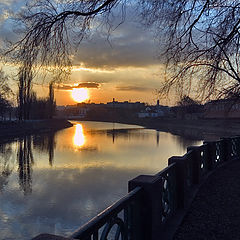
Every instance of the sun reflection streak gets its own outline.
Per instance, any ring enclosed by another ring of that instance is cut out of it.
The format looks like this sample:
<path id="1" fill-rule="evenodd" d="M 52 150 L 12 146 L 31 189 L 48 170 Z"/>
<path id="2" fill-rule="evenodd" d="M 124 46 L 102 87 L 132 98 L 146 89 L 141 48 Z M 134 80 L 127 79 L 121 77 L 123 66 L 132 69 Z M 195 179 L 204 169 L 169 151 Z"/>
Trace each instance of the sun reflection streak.
<path id="1" fill-rule="evenodd" d="M 75 129 L 75 133 L 73 138 L 73 142 L 74 146 L 78 147 L 82 147 L 85 143 L 85 138 L 83 130 L 82 124 L 76 124 Z"/>

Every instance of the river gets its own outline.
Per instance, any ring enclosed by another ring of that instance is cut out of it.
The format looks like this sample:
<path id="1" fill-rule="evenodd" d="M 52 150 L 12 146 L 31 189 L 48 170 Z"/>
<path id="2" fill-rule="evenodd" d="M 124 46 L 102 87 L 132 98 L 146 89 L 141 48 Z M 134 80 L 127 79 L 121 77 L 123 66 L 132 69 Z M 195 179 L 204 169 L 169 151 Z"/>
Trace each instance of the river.
<path id="1" fill-rule="evenodd" d="M 73 127 L 52 133 L 28 136 L 0 145 L 0 239 L 28 239 L 44 232 L 66 236 L 108 206 L 123 196 L 127 193 L 127 182 L 138 175 L 143 174 L 154 174 L 166 167 L 168 158 L 173 155 L 183 155 L 186 151 L 186 147 L 190 145 L 199 145 L 201 141 L 195 141 L 167 133 L 143 128 L 139 126 L 113 123 L 75 121 Z"/>

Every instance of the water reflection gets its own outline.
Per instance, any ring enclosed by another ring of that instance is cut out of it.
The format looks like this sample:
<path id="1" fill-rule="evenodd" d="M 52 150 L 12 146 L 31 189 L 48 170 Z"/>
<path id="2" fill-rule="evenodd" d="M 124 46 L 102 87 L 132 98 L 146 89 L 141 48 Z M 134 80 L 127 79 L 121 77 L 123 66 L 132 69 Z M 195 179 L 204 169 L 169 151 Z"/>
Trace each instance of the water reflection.
<path id="1" fill-rule="evenodd" d="M 85 142 L 85 138 L 83 130 L 82 124 L 76 124 L 75 129 L 75 133 L 73 139 L 73 144 L 77 147 L 79 148 L 83 146 Z"/>
<path id="2" fill-rule="evenodd" d="M 0 233 L 3 239 L 28 239 L 42 232 L 67 235 L 127 192 L 127 181 L 140 174 L 155 174 L 167 165 L 167 159 L 173 155 L 181 155 L 186 151 L 185 144 L 192 145 L 193 141 L 166 133 L 147 129 L 131 129 L 129 124 L 125 130 L 107 123 L 95 124 L 99 127 L 94 129 L 94 123 L 81 122 L 70 128 L 59 132 L 33 136 L 27 136 L 7 144 L 0 144 L 0 224 Z M 102 130 L 99 126 L 106 126 Z"/>
<path id="3" fill-rule="evenodd" d="M 55 135 L 57 133 L 52 132 L 48 132 L 50 133 L 40 135 L 36 135 L 32 137 L 32 144 L 34 148 L 39 150 L 40 152 L 44 152 L 48 154 L 49 164 L 51 166 L 53 165 L 54 157 L 54 150 L 56 146 Z"/>
<path id="4" fill-rule="evenodd" d="M 2 192 L 7 184 L 8 184 L 8 179 L 12 172 L 14 168 L 14 163 L 11 163 L 12 151 L 12 149 L 11 144 L 4 144 L 0 145 L 0 191 Z"/>
<path id="5" fill-rule="evenodd" d="M 28 194 L 32 192 L 32 166 L 34 163 L 33 155 L 32 150 L 32 137 L 30 136 L 25 136 L 24 138 L 19 140 L 18 147 L 18 152 L 17 156 L 18 160 L 18 165 L 19 181 L 20 189 L 25 193 L 23 194 Z"/>
<path id="6" fill-rule="evenodd" d="M 49 164 L 51 167 L 53 164 L 54 154 L 54 150 L 56 146 L 55 139 L 55 133 L 50 133 L 46 135 L 30 136 L 25 136 L 12 143 L 8 143 L 0 144 L 0 189 L 1 193 L 8 184 L 8 179 L 13 172 L 16 164 L 17 166 L 19 189 L 26 195 L 30 194 L 32 191 L 32 178 L 33 172 L 34 158 L 33 149 L 35 149 L 42 153 L 45 152 L 48 154 Z"/>
<path id="7" fill-rule="evenodd" d="M 26 196 L 32 192 L 32 184 L 34 161 L 37 157 L 37 167 L 48 168 L 44 159 L 48 159 L 48 165 L 52 167 L 54 164 L 54 157 L 56 162 L 55 167 L 66 168 L 66 166 L 73 168 L 78 168 L 82 169 L 92 167 L 107 166 L 131 168 L 142 168 L 144 173 L 151 171 L 154 173 L 166 166 L 168 157 L 172 155 L 180 152 L 179 156 L 186 151 L 186 147 L 190 145 L 199 144 L 199 141 L 189 139 L 178 136 L 169 135 L 168 133 L 145 129 L 123 129 L 89 130 L 83 124 L 77 123 L 74 128 L 66 130 L 64 134 L 59 134 L 56 141 L 56 133 L 52 132 L 47 134 L 31 136 L 26 136 L 18 140 L 17 142 L 0 144 L 0 191 L 4 190 L 8 183 L 8 179 L 13 172 L 17 162 L 18 182 L 21 190 Z M 68 151 L 62 150 L 62 146 L 68 146 Z M 57 157 L 55 157 L 55 150 L 57 146 L 58 141 Z M 72 142 L 65 136 L 71 137 Z M 76 148 L 82 150 L 76 152 Z M 160 159 L 165 159 L 163 163 Z"/>

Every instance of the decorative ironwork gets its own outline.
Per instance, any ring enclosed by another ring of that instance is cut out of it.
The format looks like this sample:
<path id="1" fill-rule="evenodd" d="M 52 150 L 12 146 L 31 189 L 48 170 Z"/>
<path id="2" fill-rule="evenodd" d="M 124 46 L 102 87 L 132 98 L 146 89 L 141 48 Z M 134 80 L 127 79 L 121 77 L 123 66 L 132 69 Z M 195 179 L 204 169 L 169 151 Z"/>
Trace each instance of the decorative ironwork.
<path id="1" fill-rule="evenodd" d="M 168 219 L 175 210 L 176 208 L 176 174 L 175 169 L 176 171 L 176 166 L 174 165 L 173 167 L 173 165 L 162 171 L 157 175 L 162 178 L 161 179 L 161 205 L 162 212 L 161 213 L 161 221 L 164 222 Z"/>
<path id="2" fill-rule="evenodd" d="M 200 163 L 200 165 L 199 163 L 200 167 L 200 174 L 203 175 L 207 172 L 208 168 L 207 163 L 207 145 L 205 144 L 199 147 Z"/>
<path id="3" fill-rule="evenodd" d="M 161 188 L 162 194 L 162 222 L 164 222 L 170 213 L 171 212 L 170 203 L 170 192 L 168 178 L 169 174 L 167 172 L 166 177 L 167 178 L 163 177 L 162 178 L 163 183 L 162 186 L 162 190 Z"/>
<path id="4" fill-rule="evenodd" d="M 221 145 L 220 141 L 217 141 L 215 144 L 215 163 L 219 163 L 221 161 L 220 154 L 220 143 Z"/>
<path id="5" fill-rule="evenodd" d="M 233 138 L 232 137 L 230 142 L 231 146 L 231 157 L 236 157 L 237 155 L 237 139 Z"/>
<path id="6" fill-rule="evenodd" d="M 110 219 L 105 226 L 103 232 L 102 232 L 100 240 L 107 240 L 110 232 L 114 225 L 118 226 L 117 227 L 117 228 L 114 235 L 114 240 L 119 240 L 121 235 L 121 240 L 125 240 L 126 238 L 124 236 L 126 232 L 125 229 L 125 225 L 123 221 L 123 220 L 118 217 L 114 217 Z"/>
<path id="7" fill-rule="evenodd" d="M 94 218 L 74 233 L 72 234 L 71 238 L 75 239 L 88 240 L 107 240 L 109 236 L 115 240 L 127 240 L 131 239 L 133 228 L 132 223 L 133 213 L 133 209 L 137 207 L 137 202 L 140 198 L 142 189 L 139 186 L 132 191 L 124 197 L 108 208 Z"/>

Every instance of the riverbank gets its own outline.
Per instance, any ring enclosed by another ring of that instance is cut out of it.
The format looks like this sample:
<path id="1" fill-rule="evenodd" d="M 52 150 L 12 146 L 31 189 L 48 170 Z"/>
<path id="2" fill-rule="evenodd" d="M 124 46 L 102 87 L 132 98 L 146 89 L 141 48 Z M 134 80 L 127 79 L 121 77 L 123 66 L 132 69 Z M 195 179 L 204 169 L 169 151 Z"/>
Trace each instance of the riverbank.
<path id="1" fill-rule="evenodd" d="M 205 119 L 189 120 L 175 119 L 149 119 L 139 121 L 139 124 L 148 128 L 152 128 L 161 131 L 166 131 L 176 135 L 184 136 L 189 138 L 209 140 L 215 140 L 221 137 L 229 137 L 233 136 L 240 135 L 240 119 L 231 119 L 233 120 L 225 119 L 209 119 L 211 120 Z"/>
<path id="2" fill-rule="evenodd" d="M 38 134 L 43 133 L 60 130 L 66 128 L 73 126 L 74 125 L 65 119 L 49 119 L 47 120 L 29 120 L 20 122 L 18 121 L 8 121 L 0 122 L 0 140 L 2 141 L 31 134 Z"/>
<path id="3" fill-rule="evenodd" d="M 110 120 L 106 119 L 85 119 L 84 120 L 91 121 L 115 122 L 127 124 L 133 124 L 142 126 L 147 128 L 154 129 L 165 132 L 169 132 L 175 135 L 179 135 L 185 137 L 189 139 L 198 140 L 207 140 L 205 141 L 215 140 L 221 137 L 228 137 L 233 136 L 240 135 L 240 119 L 204 119 L 190 120 L 171 118 L 159 118 L 155 119 L 155 118 L 149 119 L 151 118 L 142 119 L 137 118 L 133 119 L 121 119 L 117 121 Z M 79 119 L 80 120 L 84 119 Z"/>

